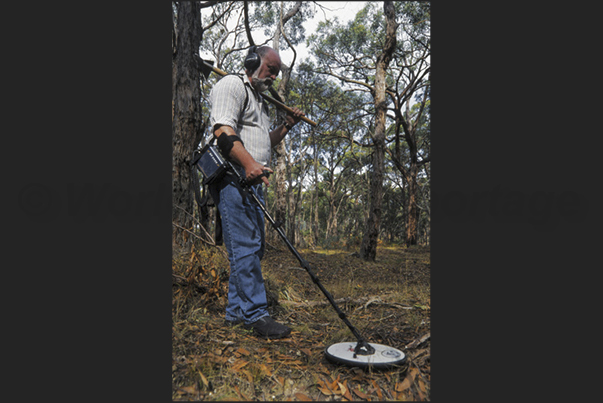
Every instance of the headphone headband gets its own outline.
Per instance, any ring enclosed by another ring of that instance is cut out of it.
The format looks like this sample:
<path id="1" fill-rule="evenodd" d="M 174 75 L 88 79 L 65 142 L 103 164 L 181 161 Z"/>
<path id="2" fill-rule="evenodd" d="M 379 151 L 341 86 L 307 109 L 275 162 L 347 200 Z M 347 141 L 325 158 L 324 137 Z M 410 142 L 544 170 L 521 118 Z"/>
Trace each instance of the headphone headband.
<path id="1" fill-rule="evenodd" d="M 245 68 L 253 73 L 261 64 L 261 60 L 260 56 L 256 53 L 257 46 L 253 45 L 254 46 L 251 46 L 247 55 L 245 59 L 244 64 Z"/>

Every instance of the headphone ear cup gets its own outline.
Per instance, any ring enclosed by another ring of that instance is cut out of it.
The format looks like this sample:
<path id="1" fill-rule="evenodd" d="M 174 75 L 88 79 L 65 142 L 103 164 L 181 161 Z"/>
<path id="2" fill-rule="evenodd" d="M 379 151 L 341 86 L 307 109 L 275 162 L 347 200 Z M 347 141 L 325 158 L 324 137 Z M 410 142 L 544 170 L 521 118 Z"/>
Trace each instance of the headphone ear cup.
<path id="1" fill-rule="evenodd" d="M 250 49 L 248 54 L 245 59 L 244 64 L 245 68 L 250 71 L 253 72 L 260 66 L 261 62 L 260 56 L 255 52 L 256 48 L 256 46 L 252 46 Z"/>

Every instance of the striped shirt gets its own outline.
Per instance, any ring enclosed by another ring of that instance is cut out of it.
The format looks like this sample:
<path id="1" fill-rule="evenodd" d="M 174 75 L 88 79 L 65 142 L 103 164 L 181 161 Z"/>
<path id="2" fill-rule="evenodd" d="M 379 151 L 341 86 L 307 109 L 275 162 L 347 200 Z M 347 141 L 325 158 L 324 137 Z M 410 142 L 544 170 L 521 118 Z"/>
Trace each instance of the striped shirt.
<path id="1" fill-rule="evenodd" d="M 209 98 L 211 107 L 210 121 L 212 129 L 216 125 L 226 125 L 232 127 L 244 143 L 245 148 L 258 163 L 269 166 L 271 160 L 270 119 L 267 106 L 257 91 L 252 88 L 247 76 L 243 75 L 244 84 L 240 77 L 235 75 L 227 75 L 220 79 L 212 88 Z M 244 110 L 246 96 L 245 90 L 248 94 L 248 102 Z"/>

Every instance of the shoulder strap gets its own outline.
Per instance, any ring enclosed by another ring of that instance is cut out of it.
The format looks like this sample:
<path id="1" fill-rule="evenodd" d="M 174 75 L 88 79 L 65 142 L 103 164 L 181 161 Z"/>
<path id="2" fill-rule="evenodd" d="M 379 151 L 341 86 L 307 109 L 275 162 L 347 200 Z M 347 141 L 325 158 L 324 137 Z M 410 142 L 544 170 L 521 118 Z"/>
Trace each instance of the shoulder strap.
<path id="1" fill-rule="evenodd" d="M 245 110 L 246 109 L 248 104 L 249 96 L 247 89 L 247 85 L 244 80 L 244 78 L 242 74 L 230 74 L 228 75 L 233 75 L 239 77 L 245 89 L 246 96 L 243 110 Z"/>

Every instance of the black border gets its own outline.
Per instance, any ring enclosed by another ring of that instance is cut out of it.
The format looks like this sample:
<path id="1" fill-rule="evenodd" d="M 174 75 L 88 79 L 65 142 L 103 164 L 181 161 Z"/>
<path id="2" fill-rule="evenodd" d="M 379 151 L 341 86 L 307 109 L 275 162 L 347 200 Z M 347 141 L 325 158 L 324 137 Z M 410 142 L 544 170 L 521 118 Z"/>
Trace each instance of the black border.
<path id="1" fill-rule="evenodd" d="M 573 309 L 572 301 L 593 301 L 597 281 L 584 280 L 592 265 L 588 253 L 599 249 L 588 230 L 599 199 L 591 189 L 595 179 L 588 176 L 598 158 L 592 142 L 592 117 L 599 116 L 587 95 L 601 85 L 595 62 L 591 58 L 596 27 L 594 9 L 554 6 L 537 3 L 505 4 L 432 1 L 432 239 L 432 278 L 431 399 L 436 402 L 459 398 L 470 401 L 504 401 L 581 400 L 589 397 L 588 387 L 577 388 L 573 385 L 586 385 L 593 376 L 572 370 L 590 362 L 589 353 L 582 357 L 571 354 L 570 340 L 576 338 L 577 323 L 584 323 L 583 338 L 575 347 L 580 350 L 600 344 L 591 321 L 592 309 Z M 573 210 L 550 210 L 544 226 L 532 216 L 552 205 L 559 207 L 566 195 L 572 195 Z M 480 200 L 479 209 L 459 208 L 453 200 Z M 523 209 L 510 206 L 512 198 L 523 195 Z"/>
<path id="2" fill-rule="evenodd" d="M 4 224 L 10 246 L 3 248 L 12 264 L 4 264 L 7 277 L 2 283 L 13 292 L 4 298 L 6 345 L 13 354 L 5 363 L 10 395 L 33 401 L 57 398 L 69 401 L 171 401 L 171 128 L 170 113 L 171 83 L 170 2 L 142 3 L 99 3 L 84 5 L 75 2 L 17 3 L 8 4 L 4 14 L 13 22 L 3 35 L 5 75 L 4 101 L 6 198 L 9 202 L 4 211 L 10 224 Z M 98 197 L 104 190 L 118 196 L 120 188 L 140 197 L 146 208 L 139 214 L 127 215 L 108 213 L 104 204 L 98 214 L 85 214 L 86 202 L 81 203 L 82 215 L 66 208 L 70 192 L 92 192 Z M 47 192 L 51 207 L 37 215 L 25 214 L 22 207 L 29 191 Z"/>

